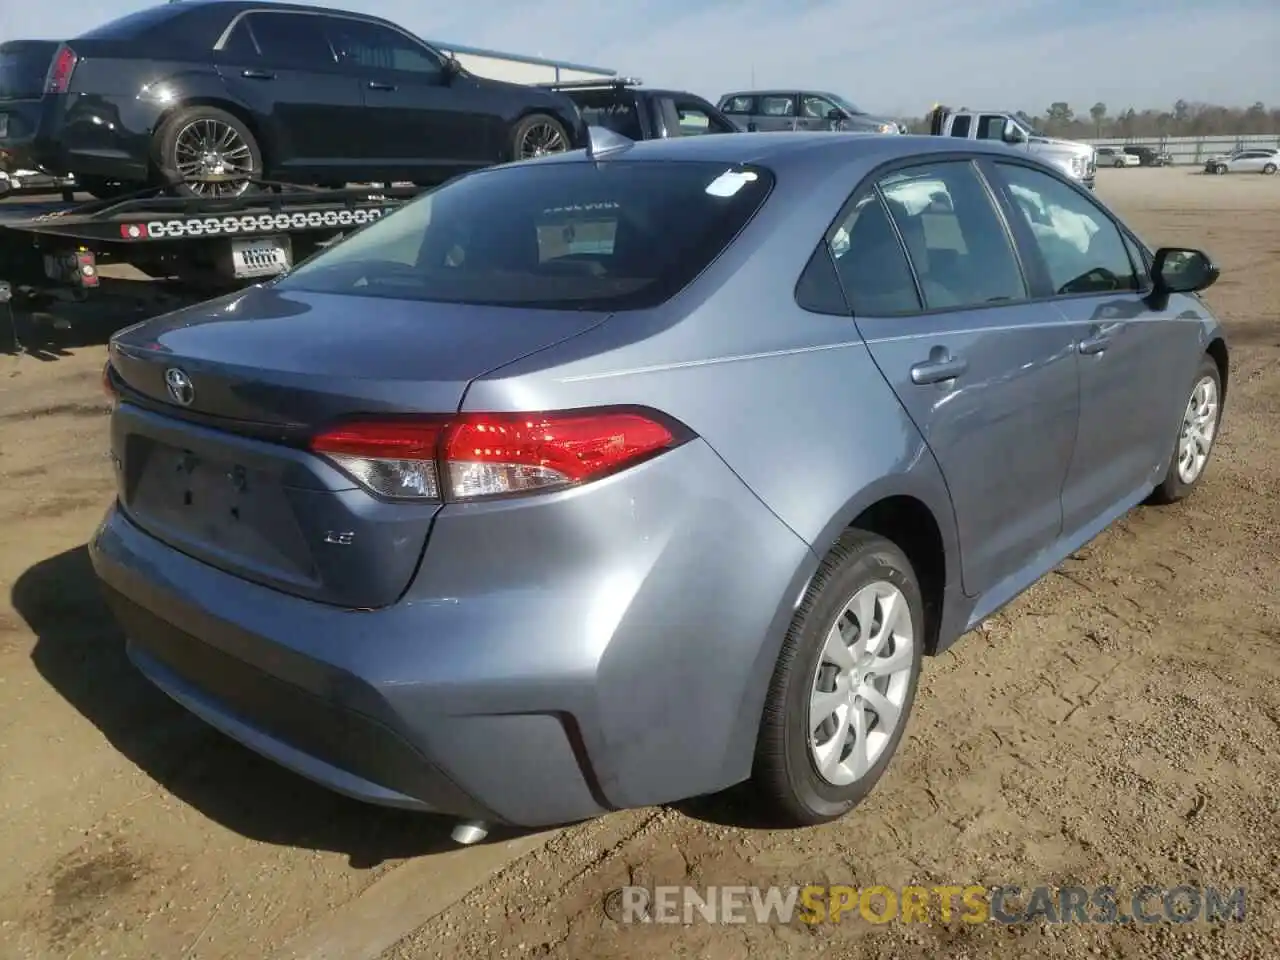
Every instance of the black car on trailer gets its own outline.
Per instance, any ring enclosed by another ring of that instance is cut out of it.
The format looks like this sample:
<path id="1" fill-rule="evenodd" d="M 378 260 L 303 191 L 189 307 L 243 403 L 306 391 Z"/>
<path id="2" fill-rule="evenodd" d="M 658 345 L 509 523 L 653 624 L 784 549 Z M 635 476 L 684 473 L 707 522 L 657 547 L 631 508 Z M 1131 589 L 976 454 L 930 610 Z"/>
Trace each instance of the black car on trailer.
<path id="1" fill-rule="evenodd" d="M 571 100 L 551 90 L 473 76 L 457 62 L 391 22 L 372 16 L 315 6 L 247 0 L 188 0 L 149 8 L 109 22 L 64 43 L 16 40 L 0 45 L 0 166 L 75 175 L 83 188 L 100 198 L 162 183 L 187 196 L 224 196 L 244 192 L 255 179 L 338 187 L 350 182 L 407 181 L 432 186 L 459 174 L 500 162 L 584 146 L 585 128 Z"/>

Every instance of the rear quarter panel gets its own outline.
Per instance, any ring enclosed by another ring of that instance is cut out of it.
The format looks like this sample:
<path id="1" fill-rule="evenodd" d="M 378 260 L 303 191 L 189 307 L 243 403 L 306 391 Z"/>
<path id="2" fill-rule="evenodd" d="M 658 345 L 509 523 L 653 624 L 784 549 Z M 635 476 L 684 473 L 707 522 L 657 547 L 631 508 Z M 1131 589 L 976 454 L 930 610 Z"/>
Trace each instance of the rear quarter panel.
<path id="1" fill-rule="evenodd" d="M 808 313 L 795 304 L 794 284 L 833 216 L 859 178 L 846 170 L 835 176 L 820 167 L 775 189 L 774 196 L 731 250 L 659 312 L 620 314 L 588 333 L 503 368 L 473 383 L 464 400 L 463 410 L 559 409 L 614 404 L 642 404 L 676 417 L 698 434 L 767 509 L 811 548 L 801 567 L 771 582 L 770 616 L 761 616 L 751 630 L 724 637 L 703 635 L 687 638 L 727 665 L 722 679 L 744 718 L 758 717 L 776 657 L 803 584 L 847 524 L 882 496 L 911 495 L 927 505 L 937 520 L 946 546 L 948 583 L 958 583 L 954 518 L 940 473 L 925 444 L 874 363 L 851 318 Z M 744 776 L 748 770 L 757 727 L 747 721 L 727 747 L 726 770 Z M 722 576 L 735 581 L 734 567 L 753 564 L 752 545 L 726 540 Z M 802 202 L 805 195 L 822 197 L 821 203 Z"/>
<path id="2" fill-rule="evenodd" d="M 154 132 L 169 112 L 185 102 L 229 102 L 226 87 L 211 65 L 173 60 L 148 60 L 87 54 L 75 71 L 70 95 L 48 98 L 54 114 L 51 127 L 63 148 L 79 153 L 146 164 Z"/>

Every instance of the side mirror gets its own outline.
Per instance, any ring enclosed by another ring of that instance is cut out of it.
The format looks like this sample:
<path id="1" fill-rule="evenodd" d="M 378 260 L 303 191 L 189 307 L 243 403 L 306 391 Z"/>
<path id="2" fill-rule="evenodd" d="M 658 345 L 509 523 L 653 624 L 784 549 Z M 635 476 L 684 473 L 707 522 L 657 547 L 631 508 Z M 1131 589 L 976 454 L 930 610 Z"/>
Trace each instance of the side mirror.
<path id="1" fill-rule="evenodd" d="M 444 76 L 447 82 L 452 80 L 463 73 L 463 69 L 461 64 L 454 55 L 450 55 L 445 58 L 443 65 Z"/>
<path id="2" fill-rule="evenodd" d="M 829 110 L 826 116 L 826 119 L 833 122 L 838 122 L 847 119 L 847 115 L 844 111 L 834 107 L 833 109 Z"/>
<path id="3" fill-rule="evenodd" d="M 1152 271 L 1154 287 L 1153 295 L 1165 297 L 1171 294 L 1200 292 L 1215 283 L 1220 275 L 1219 269 L 1204 252 L 1190 248 L 1161 248 L 1155 253 Z"/>
<path id="4" fill-rule="evenodd" d="M 1014 144 L 1022 143 L 1025 139 L 1023 133 L 1019 127 L 1009 125 L 1005 127 L 1001 138 L 1007 143 Z"/>
<path id="5" fill-rule="evenodd" d="M 754 121 L 748 121 L 746 128 L 747 132 L 758 132 L 758 124 Z"/>

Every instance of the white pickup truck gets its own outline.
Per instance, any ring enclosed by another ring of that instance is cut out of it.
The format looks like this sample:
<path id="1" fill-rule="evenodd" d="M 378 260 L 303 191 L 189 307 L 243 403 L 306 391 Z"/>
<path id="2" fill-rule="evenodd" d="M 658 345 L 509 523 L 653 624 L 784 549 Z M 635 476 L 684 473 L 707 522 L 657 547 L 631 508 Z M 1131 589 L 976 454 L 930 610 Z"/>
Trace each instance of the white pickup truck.
<path id="1" fill-rule="evenodd" d="M 1088 144 L 1049 137 L 1033 129 L 1012 113 L 997 111 L 955 111 L 939 105 L 930 113 L 930 133 L 939 136 L 1002 141 L 1012 148 L 1028 152 L 1057 167 L 1073 179 L 1092 190 L 1095 183 L 1097 159 L 1095 149 Z"/>

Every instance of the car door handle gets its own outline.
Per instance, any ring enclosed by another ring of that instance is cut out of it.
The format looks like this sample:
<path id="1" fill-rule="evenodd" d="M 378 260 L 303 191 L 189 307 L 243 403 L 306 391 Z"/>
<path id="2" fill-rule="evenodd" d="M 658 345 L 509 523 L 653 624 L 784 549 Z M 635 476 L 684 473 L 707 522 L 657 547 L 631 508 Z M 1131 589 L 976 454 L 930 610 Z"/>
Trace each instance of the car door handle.
<path id="1" fill-rule="evenodd" d="M 255 69 L 247 69 L 242 71 L 241 76 L 248 79 L 267 80 L 271 80 L 275 79 L 275 74 L 268 71 Z"/>
<path id="2" fill-rule="evenodd" d="M 1120 324 L 1109 324 L 1105 326 L 1092 326 L 1089 332 L 1089 336 L 1079 341 L 1077 348 L 1079 353 L 1083 355 L 1095 355 L 1103 353 L 1113 341 L 1115 332 L 1119 329 Z"/>
<path id="3" fill-rule="evenodd" d="M 1110 335 L 1105 334 L 1101 334 L 1096 336 L 1087 338 L 1082 340 L 1078 343 L 1078 352 L 1083 355 L 1095 355 L 1103 353 L 1111 343 L 1112 339 Z"/>
<path id="4" fill-rule="evenodd" d="M 936 355 L 940 352 L 936 348 L 929 361 L 919 362 L 912 366 L 910 372 L 912 382 L 917 385 L 934 384 L 957 378 L 967 370 L 967 361 L 959 357 L 954 357 L 942 350 L 942 355 Z"/>
<path id="5" fill-rule="evenodd" d="M 368 89 L 372 90 L 387 91 L 393 91 L 397 89 L 395 85 L 378 81 L 369 81 L 367 85 Z"/>

